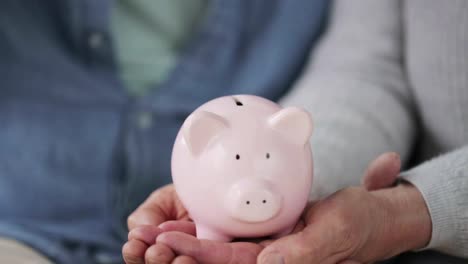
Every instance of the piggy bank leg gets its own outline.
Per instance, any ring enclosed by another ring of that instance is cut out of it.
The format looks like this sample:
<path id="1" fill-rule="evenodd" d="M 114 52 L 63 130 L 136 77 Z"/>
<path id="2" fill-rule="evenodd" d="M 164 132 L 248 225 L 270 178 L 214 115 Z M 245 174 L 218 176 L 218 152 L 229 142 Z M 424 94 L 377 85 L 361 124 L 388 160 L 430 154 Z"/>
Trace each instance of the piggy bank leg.
<path id="1" fill-rule="evenodd" d="M 273 239 L 277 239 L 290 234 L 293 230 L 295 226 L 296 225 L 291 225 L 293 226 L 290 226 L 282 230 L 278 233 L 273 235 L 272 236 Z"/>
<path id="2" fill-rule="evenodd" d="M 228 236 L 214 230 L 205 226 L 196 224 L 196 235 L 198 239 L 205 239 L 223 242 L 229 242 L 234 238 L 229 236 Z"/>

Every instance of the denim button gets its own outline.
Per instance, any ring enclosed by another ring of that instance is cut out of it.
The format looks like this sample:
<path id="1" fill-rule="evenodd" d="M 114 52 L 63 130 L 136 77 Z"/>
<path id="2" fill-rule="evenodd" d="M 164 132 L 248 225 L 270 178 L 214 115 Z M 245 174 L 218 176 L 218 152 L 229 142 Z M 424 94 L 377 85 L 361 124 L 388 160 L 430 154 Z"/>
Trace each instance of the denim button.
<path id="1" fill-rule="evenodd" d="M 88 37 L 88 44 L 91 49 L 97 49 L 101 47 L 103 45 L 104 41 L 104 37 L 102 33 L 96 32 L 91 32 Z"/>
<path id="2" fill-rule="evenodd" d="M 152 114 L 149 112 L 143 112 L 138 115 L 138 118 L 137 122 L 140 129 L 147 129 L 152 126 L 153 121 Z"/>

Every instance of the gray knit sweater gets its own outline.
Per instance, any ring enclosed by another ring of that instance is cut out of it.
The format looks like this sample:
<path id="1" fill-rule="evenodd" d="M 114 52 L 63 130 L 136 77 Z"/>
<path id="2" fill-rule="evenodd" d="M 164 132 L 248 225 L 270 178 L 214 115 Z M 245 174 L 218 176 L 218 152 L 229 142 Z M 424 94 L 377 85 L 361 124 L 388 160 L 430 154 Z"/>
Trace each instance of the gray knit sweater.
<path id="1" fill-rule="evenodd" d="M 316 171 L 312 193 L 313 197 L 323 196 L 345 186 L 358 184 L 368 163 L 381 153 L 388 151 L 397 151 L 410 169 L 401 175 L 415 185 L 421 192 L 428 206 L 432 220 L 432 237 L 428 248 L 468 258 L 468 0 L 336 0 L 334 5 L 329 28 L 318 48 L 312 55 L 310 64 L 293 91 L 283 99 L 283 105 L 298 105 L 310 110 L 315 120 L 315 130 L 312 140 Z"/>

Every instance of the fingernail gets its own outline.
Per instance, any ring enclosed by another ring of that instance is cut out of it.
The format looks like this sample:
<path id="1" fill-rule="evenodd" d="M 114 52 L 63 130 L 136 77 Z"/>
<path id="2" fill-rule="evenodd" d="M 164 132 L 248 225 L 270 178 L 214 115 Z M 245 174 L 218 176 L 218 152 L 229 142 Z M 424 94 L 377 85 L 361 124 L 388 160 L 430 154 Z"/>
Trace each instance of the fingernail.
<path id="1" fill-rule="evenodd" d="M 276 253 L 270 253 L 266 255 L 260 260 L 260 263 L 265 264 L 284 264 L 284 260 L 282 256 L 280 254 Z"/>

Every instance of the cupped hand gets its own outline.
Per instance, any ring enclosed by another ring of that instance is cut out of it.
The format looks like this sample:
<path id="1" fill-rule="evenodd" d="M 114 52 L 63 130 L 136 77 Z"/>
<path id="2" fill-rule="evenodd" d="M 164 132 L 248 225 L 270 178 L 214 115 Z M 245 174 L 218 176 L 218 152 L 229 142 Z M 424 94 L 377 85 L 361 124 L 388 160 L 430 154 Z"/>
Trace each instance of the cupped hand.
<path id="1" fill-rule="evenodd" d="M 307 255 L 294 253 L 299 249 L 311 246 L 319 241 L 307 241 L 305 234 L 314 233 L 315 229 L 322 230 L 333 237 L 333 233 L 325 230 L 337 230 L 335 238 L 344 234 L 339 231 L 348 226 L 340 224 L 343 219 L 341 209 L 354 207 L 365 208 L 365 200 L 361 200 L 369 190 L 375 190 L 387 187 L 393 184 L 400 170 L 400 161 L 398 155 L 391 153 L 386 153 L 375 160 L 370 164 L 363 179 L 363 188 L 355 188 L 339 192 L 326 200 L 313 204 L 311 203 L 298 223 L 293 233 L 277 241 L 266 240 L 259 243 L 249 242 L 239 242 L 227 243 L 205 240 L 199 240 L 194 237 L 195 228 L 191 222 L 183 227 L 181 221 L 164 223 L 159 229 L 152 227 L 141 228 L 130 232 L 129 238 L 138 237 L 140 242 L 151 243 L 156 236 L 157 243 L 148 249 L 146 256 L 147 263 L 170 263 L 177 260 L 181 256 L 185 256 L 181 263 L 257 263 L 257 257 L 262 262 L 269 251 L 275 252 L 277 248 L 283 248 L 284 253 L 277 261 L 281 259 L 287 263 L 307 263 Z M 351 264 L 360 262 L 343 256 L 335 259 L 330 259 L 331 263 Z M 297 255 L 299 259 L 290 259 L 288 254 Z M 160 262 L 152 262 L 148 260 L 156 260 L 155 256 L 159 257 Z M 327 245 L 332 251 L 336 245 Z M 273 263 L 270 257 L 265 263 Z M 363 197 L 359 196 L 353 192 L 360 192 Z M 346 205 L 340 203 L 335 201 L 345 201 Z M 365 213 L 356 210 L 355 214 Z M 259 257 L 260 252 L 266 252 Z M 324 245 L 330 242 L 325 240 Z M 290 240 L 295 243 L 288 244 Z M 310 226 L 321 226 L 314 228 Z M 355 215 L 350 212 L 350 216 Z M 341 225 L 343 228 L 336 227 Z"/>
<path id="2" fill-rule="evenodd" d="M 175 259 L 176 255 L 170 248 L 163 244 L 155 244 L 156 237 L 163 232 L 175 230 L 194 235 L 195 233 L 195 228 L 193 223 L 189 221 L 188 213 L 180 201 L 176 193 L 174 186 L 172 184 L 163 187 L 153 192 L 128 218 L 128 227 L 130 231 L 128 237 L 128 241 L 123 247 L 122 252 L 124 259 L 127 264 L 154 263 L 170 263 L 173 261 L 176 263 L 194 263 L 193 260 L 187 257 Z"/>
<path id="3" fill-rule="evenodd" d="M 390 211 L 386 204 L 381 202 L 362 187 L 350 187 L 340 191 L 323 200 L 309 206 L 303 218 L 306 226 L 302 232 L 284 237 L 269 244 L 258 258 L 259 263 L 309 263 L 334 264 L 352 260 L 358 263 L 365 263 L 377 260 L 380 256 L 380 246 L 376 244 L 381 243 L 379 238 L 385 235 L 385 228 L 389 219 Z M 364 255 L 360 252 L 368 252 L 368 255 Z"/>
<path id="4" fill-rule="evenodd" d="M 284 237 L 272 243 L 262 251 L 258 258 L 258 263 L 286 263 L 333 264 L 347 261 L 353 263 L 370 263 L 386 259 L 406 251 L 422 248 L 428 243 L 431 233 L 431 224 L 429 215 L 422 196 L 416 188 L 408 184 L 402 184 L 393 188 L 370 192 L 361 187 L 351 187 L 340 191 L 324 200 L 318 202 L 310 207 L 306 212 L 304 219 L 306 226 L 302 232 Z"/>
<path id="5" fill-rule="evenodd" d="M 189 256 L 197 263 L 209 264 L 236 263 L 255 263 L 259 254 L 270 241 L 261 239 L 263 238 L 229 242 L 231 243 L 214 241 L 202 239 L 198 239 L 192 235 L 178 231 L 174 231 L 172 232 L 164 232 L 157 237 L 157 244 L 163 244 L 171 248 L 176 255 L 183 256 Z M 301 219 L 296 225 L 292 233 L 293 234 L 302 231 L 304 228 L 304 223 Z"/>
<path id="6" fill-rule="evenodd" d="M 346 188 L 312 205 L 306 209 L 303 219 L 306 226 L 303 231 L 282 238 L 269 244 L 261 253 L 258 258 L 258 263 L 285 263 L 332 264 L 371 263 L 389 258 L 405 251 L 422 248 L 429 242 L 431 234 L 431 222 L 428 210 L 421 194 L 415 187 L 408 183 L 403 183 L 391 188 L 385 188 L 393 184 L 399 171 L 400 163 L 395 161 L 394 165 L 386 161 L 392 160 L 392 155 L 383 155 L 371 164 L 363 181 L 363 187 L 354 187 Z M 387 166 L 379 166 L 382 161 Z"/>

